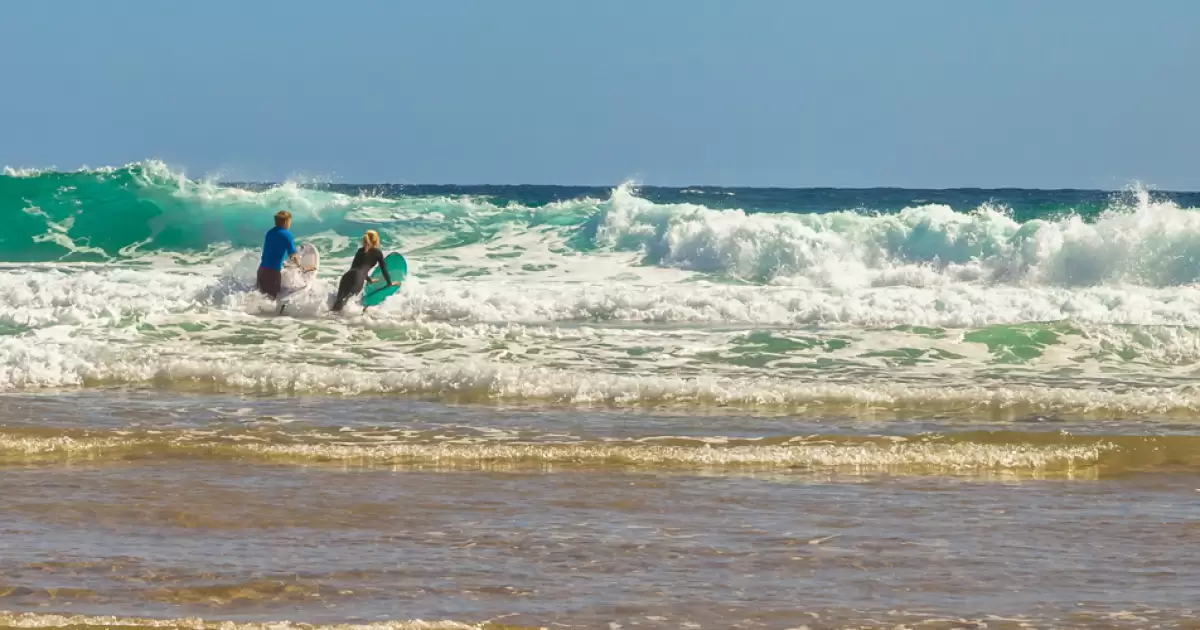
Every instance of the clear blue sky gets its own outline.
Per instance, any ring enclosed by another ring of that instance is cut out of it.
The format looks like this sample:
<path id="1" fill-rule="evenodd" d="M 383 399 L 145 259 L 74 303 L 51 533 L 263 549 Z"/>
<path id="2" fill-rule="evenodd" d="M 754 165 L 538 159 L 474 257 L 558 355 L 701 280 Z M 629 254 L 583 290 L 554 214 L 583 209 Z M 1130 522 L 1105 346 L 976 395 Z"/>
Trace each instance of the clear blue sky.
<path id="1" fill-rule="evenodd" d="M 276 179 L 301 174 L 341 182 L 614 184 L 629 178 L 658 185 L 1123 187 L 1136 179 L 1163 189 L 1200 189 L 1200 2 L 1193 0 L 941 0 L 601 0 L 229 0 L 179 1 L 0 0 L 0 165 L 78 167 L 159 158 L 196 176 L 219 173 L 233 179 Z"/>

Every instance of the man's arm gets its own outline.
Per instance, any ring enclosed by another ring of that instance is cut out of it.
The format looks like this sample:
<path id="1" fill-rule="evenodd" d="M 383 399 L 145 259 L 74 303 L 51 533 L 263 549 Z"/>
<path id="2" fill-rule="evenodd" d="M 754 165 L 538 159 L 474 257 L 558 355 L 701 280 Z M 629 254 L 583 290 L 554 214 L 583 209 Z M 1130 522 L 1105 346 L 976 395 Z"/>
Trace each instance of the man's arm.
<path id="1" fill-rule="evenodd" d="M 293 237 L 290 232 L 285 232 L 286 236 L 286 252 L 288 256 L 287 260 L 300 268 L 301 264 L 297 254 L 297 249 Z M 312 269 L 303 269 L 306 271 L 312 271 Z"/>

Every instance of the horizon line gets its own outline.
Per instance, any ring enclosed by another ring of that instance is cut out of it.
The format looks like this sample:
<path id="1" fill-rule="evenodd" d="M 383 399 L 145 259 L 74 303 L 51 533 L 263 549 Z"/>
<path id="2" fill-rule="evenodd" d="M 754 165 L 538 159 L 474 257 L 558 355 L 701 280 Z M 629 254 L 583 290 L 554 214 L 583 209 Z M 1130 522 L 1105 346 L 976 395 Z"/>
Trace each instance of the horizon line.
<path id="1" fill-rule="evenodd" d="M 361 187 L 380 186 L 426 188 L 548 188 L 571 189 L 602 189 L 613 190 L 626 185 L 635 190 L 644 189 L 676 190 L 685 191 L 689 189 L 733 191 L 744 190 L 767 191 L 771 190 L 782 191 L 826 190 L 831 191 L 919 191 L 923 192 L 998 191 L 1023 191 L 1089 193 L 1118 193 L 1135 191 L 1138 187 L 1132 186 L 1117 189 L 1068 187 L 1048 188 L 1011 186 L 971 186 L 911 187 L 890 185 L 882 186 L 793 186 L 765 185 L 723 185 L 701 184 L 677 185 L 621 183 L 616 185 L 608 184 L 539 184 L 527 183 L 517 184 L 473 183 L 467 184 L 392 182 L 299 182 L 285 178 L 284 180 L 213 180 L 214 184 L 229 186 L 278 186 L 289 183 L 304 187 L 340 186 L 349 187 Z M 1171 194 L 1200 194 L 1200 190 L 1162 189 L 1149 186 L 1142 186 L 1148 192 Z"/>
<path id="2" fill-rule="evenodd" d="M 219 170 L 206 177 L 189 177 L 184 166 L 153 158 L 112 166 L 89 167 L 85 164 L 73 169 L 61 170 L 57 167 L 14 167 L 8 164 L 0 168 L 0 176 L 28 177 L 45 174 L 76 174 L 97 171 L 110 171 L 157 163 L 187 180 L 229 186 L 277 186 L 289 183 L 303 187 L 315 188 L 325 186 L 365 187 L 376 186 L 436 188 L 510 188 L 615 189 L 626 186 L 636 189 L 682 190 L 693 189 L 716 190 L 798 191 L 803 190 L 850 191 L 914 191 L 937 192 L 982 191 L 1031 191 L 1069 193 L 1120 193 L 1143 189 L 1153 193 L 1176 194 L 1198 194 L 1200 189 L 1160 188 L 1135 179 L 1120 188 L 1109 188 L 1068 186 L 1043 188 L 1012 185 L 983 186 L 977 185 L 929 186 L 879 185 L 740 185 L 691 183 L 683 185 L 651 184 L 638 183 L 630 178 L 616 184 L 508 183 L 424 183 L 387 181 L 369 182 L 297 181 L 304 178 L 299 174 L 278 179 L 246 180 L 220 178 Z"/>

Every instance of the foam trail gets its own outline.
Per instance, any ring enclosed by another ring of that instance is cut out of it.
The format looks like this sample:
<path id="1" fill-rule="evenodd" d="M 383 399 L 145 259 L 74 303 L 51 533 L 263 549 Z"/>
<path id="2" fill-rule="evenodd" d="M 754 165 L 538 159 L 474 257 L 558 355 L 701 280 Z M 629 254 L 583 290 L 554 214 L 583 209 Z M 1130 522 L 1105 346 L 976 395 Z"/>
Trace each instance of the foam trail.
<path id="1" fill-rule="evenodd" d="M 302 363 L 289 359 L 291 343 L 285 339 L 278 344 L 252 346 L 252 355 L 229 350 L 207 351 L 190 343 L 164 351 L 167 346 L 121 347 L 113 342 L 73 340 L 69 330 L 50 330 L 29 341 L 0 336 L 0 354 L 7 361 L 0 369 L 0 388 L 18 390 L 127 384 L 187 390 L 339 395 L 398 394 L 480 402 L 531 402 L 560 405 L 727 407 L 748 410 L 863 409 L 936 409 L 975 412 L 1118 414 L 1125 413 L 1200 413 L 1200 392 L 1191 385 L 1136 386 L 1082 385 L 1075 387 L 1035 384 L 976 385 L 960 364 L 949 364 L 945 371 L 913 372 L 916 382 L 878 380 L 855 382 L 854 372 L 835 380 L 813 380 L 787 375 L 752 374 L 740 376 L 735 367 L 694 376 L 676 374 L 669 368 L 658 374 L 602 373 L 584 363 L 574 369 L 527 365 L 433 354 L 426 358 L 402 347 L 396 354 L 374 359 L 374 367 L 341 364 L 356 353 L 338 349 L 325 356 L 317 355 Z M 288 332 L 288 338 L 303 339 L 304 330 Z M 234 330 L 233 345 L 242 343 Z"/>
<path id="2" fill-rule="evenodd" d="M 1096 465 L 1104 454 L 1118 448 L 1110 443 L 1059 445 L 954 443 L 834 444 L 798 444 L 775 446 L 666 446 L 647 444 L 552 443 L 530 444 L 481 443 L 465 444 L 393 443 L 388 444 L 336 443 L 280 444 L 220 442 L 181 436 L 173 440 L 124 438 L 14 437 L 0 435 L 0 459 L 20 462 L 62 459 L 118 459 L 134 455 L 139 457 L 166 456 L 228 457 L 270 461 L 363 463 L 373 465 L 425 465 L 530 468 L 553 466 L 590 467 L 627 467 L 665 469 L 744 468 L 767 469 L 882 471 L 921 473 L 1004 471 L 1062 471 Z"/>
<path id="3" fill-rule="evenodd" d="M 1173 289 L 1094 287 L 1072 290 L 1050 287 L 1027 288 L 954 285 L 939 287 L 888 287 L 838 292 L 790 287 L 751 287 L 692 283 L 658 284 L 625 280 L 578 283 L 555 282 L 519 284 L 503 281 L 427 280 L 406 290 L 404 299 L 388 303 L 380 312 L 399 320 L 485 322 L 551 322 L 556 321 L 690 323 L 766 325 L 816 325 L 836 327 L 888 327 L 904 325 L 967 328 L 1012 323 L 1068 320 L 1117 324 L 1200 326 L 1200 288 L 1186 287 Z"/>

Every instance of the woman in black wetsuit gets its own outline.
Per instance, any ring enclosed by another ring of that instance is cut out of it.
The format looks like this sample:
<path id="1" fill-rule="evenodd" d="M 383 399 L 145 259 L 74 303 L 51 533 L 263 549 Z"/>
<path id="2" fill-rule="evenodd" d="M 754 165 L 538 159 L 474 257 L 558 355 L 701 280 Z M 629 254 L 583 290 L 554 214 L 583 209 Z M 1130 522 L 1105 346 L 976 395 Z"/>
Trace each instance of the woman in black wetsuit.
<path id="1" fill-rule="evenodd" d="M 336 312 L 341 311 L 348 299 L 362 291 L 368 280 L 370 272 L 376 265 L 380 266 L 385 281 L 388 285 L 392 284 L 384 259 L 384 255 L 379 246 L 380 242 L 379 236 L 375 230 L 367 230 L 363 236 L 362 245 L 355 255 L 350 270 L 345 273 L 340 280 L 338 292 L 332 310 Z"/>

